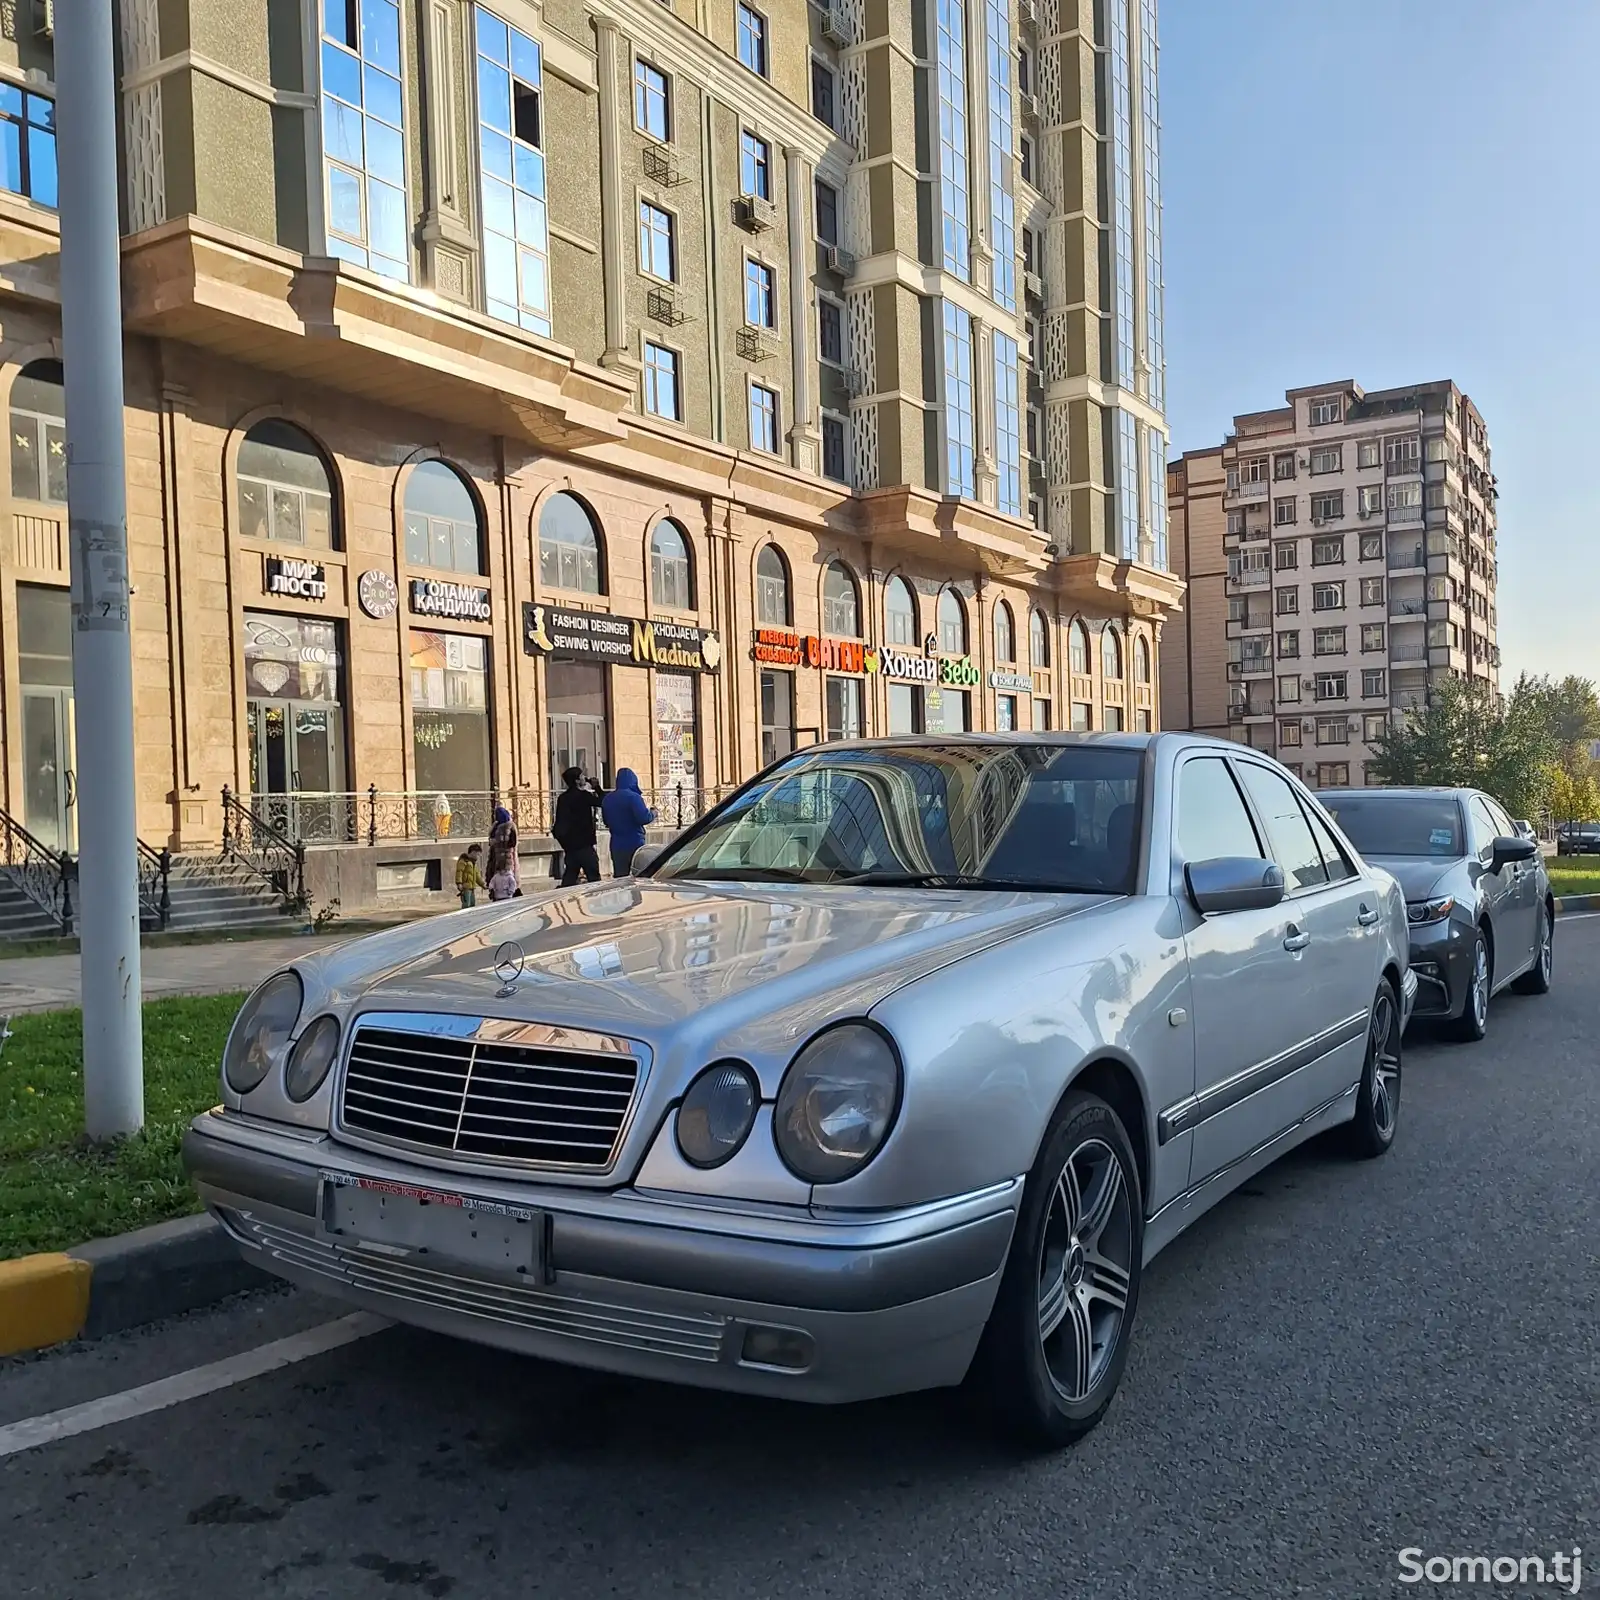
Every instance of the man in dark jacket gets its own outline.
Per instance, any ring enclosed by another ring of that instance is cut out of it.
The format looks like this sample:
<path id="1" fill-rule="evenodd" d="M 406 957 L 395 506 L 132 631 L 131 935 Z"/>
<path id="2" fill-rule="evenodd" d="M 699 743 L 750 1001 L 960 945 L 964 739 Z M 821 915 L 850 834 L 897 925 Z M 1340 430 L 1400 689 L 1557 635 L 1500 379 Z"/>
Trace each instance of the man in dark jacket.
<path id="1" fill-rule="evenodd" d="M 552 833 L 564 854 L 564 868 L 560 882 L 562 887 L 574 886 L 581 876 L 587 882 L 599 882 L 601 877 L 597 848 L 596 814 L 602 803 L 602 796 L 591 787 L 581 769 L 573 766 L 562 774 L 564 789 L 557 800 Z"/>
<path id="2" fill-rule="evenodd" d="M 645 843 L 645 826 L 656 821 L 656 813 L 644 800 L 635 771 L 623 767 L 618 773 L 616 787 L 602 799 L 601 814 L 609 833 L 614 877 L 622 878 L 630 875 L 633 856 Z"/>

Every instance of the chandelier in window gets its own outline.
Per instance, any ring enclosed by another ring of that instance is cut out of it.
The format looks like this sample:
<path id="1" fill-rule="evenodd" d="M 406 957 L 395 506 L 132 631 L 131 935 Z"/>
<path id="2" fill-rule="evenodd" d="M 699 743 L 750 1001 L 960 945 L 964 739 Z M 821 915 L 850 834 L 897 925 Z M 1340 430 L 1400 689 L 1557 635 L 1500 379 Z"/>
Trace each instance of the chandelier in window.
<path id="1" fill-rule="evenodd" d="M 453 734 L 453 724 L 447 720 L 430 718 L 426 720 L 418 720 L 415 725 L 414 735 L 416 746 L 437 752 Z"/>

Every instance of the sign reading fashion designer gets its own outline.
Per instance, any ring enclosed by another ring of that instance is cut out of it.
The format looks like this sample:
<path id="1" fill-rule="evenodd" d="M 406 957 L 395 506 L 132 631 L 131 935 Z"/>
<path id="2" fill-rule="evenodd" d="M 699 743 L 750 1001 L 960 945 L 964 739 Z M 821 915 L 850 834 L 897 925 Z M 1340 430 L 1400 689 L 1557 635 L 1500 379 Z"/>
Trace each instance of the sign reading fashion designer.
<path id="1" fill-rule="evenodd" d="M 522 608 L 524 649 L 528 654 L 684 672 L 717 671 L 723 650 L 716 632 L 667 621 L 627 618 L 599 612 L 574 612 L 526 602 Z"/>

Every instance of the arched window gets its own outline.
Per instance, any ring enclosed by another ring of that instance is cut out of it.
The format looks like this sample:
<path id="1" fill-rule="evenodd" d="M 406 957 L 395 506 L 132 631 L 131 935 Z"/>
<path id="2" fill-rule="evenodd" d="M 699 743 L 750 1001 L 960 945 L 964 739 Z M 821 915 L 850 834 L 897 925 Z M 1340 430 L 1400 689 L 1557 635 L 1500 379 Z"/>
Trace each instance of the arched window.
<path id="1" fill-rule="evenodd" d="M 407 479 L 404 499 L 405 555 L 409 565 L 473 575 L 484 573 L 482 526 L 477 503 L 458 471 L 440 460 L 429 460 L 416 465 Z"/>
<path id="2" fill-rule="evenodd" d="M 937 609 L 939 648 L 945 654 L 958 656 L 967 654 L 967 631 L 965 610 L 959 597 L 953 589 L 945 588 L 940 592 Z"/>
<path id="3" fill-rule="evenodd" d="M 241 536 L 325 550 L 337 547 L 330 470 L 319 448 L 305 432 L 280 418 L 269 418 L 251 426 L 241 443 L 237 463 Z"/>
<path id="4" fill-rule="evenodd" d="M 915 647 L 918 643 L 918 615 L 914 594 L 904 579 L 896 576 L 889 580 L 885 590 L 886 639 L 888 644 Z"/>
<path id="5" fill-rule="evenodd" d="M 1069 631 L 1069 650 L 1070 672 L 1075 675 L 1086 676 L 1090 673 L 1090 649 L 1087 631 L 1082 621 L 1073 621 Z"/>
<path id="6" fill-rule="evenodd" d="M 688 540 L 682 528 L 670 518 L 657 524 L 652 534 L 650 547 L 651 591 L 654 603 L 660 608 L 672 610 L 691 610 L 694 605 L 692 567 Z"/>
<path id="7" fill-rule="evenodd" d="M 1150 647 L 1145 637 L 1141 635 L 1137 637 L 1135 654 L 1137 683 L 1145 685 L 1150 684 L 1152 667 Z"/>
<path id="8" fill-rule="evenodd" d="M 1048 627 L 1042 613 L 1034 609 L 1030 616 L 1030 665 L 1035 670 L 1049 669 L 1050 663 L 1050 644 Z"/>
<path id="9" fill-rule="evenodd" d="M 788 567 L 776 546 L 767 543 L 760 552 L 756 564 L 756 585 L 757 619 L 759 623 L 770 626 L 787 626 L 791 617 Z"/>
<path id="10" fill-rule="evenodd" d="M 585 504 L 570 493 L 558 492 L 546 502 L 540 514 L 539 533 L 539 565 L 541 586 L 590 594 L 605 593 L 605 576 L 599 537 L 595 523 Z"/>
<path id="11" fill-rule="evenodd" d="M 42 359 L 28 364 L 17 376 L 11 394 L 11 421 L 12 497 L 65 505 L 67 497 L 63 374 L 60 362 Z"/>
<path id="12" fill-rule="evenodd" d="M 1121 680 L 1123 676 L 1123 667 L 1121 643 L 1115 628 L 1108 624 L 1102 633 L 1102 665 L 1104 678 L 1111 681 Z"/>
<path id="13" fill-rule="evenodd" d="M 995 655 L 997 662 L 1014 663 L 1016 658 L 1013 614 L 1007 602 L 1001 600 L 996 605 L 993 618 Z"/>
<path id="14" fill-rule="evenodd" d="M 859 596 L 855 578 L 841 561 L 833 561 L 825 570 L 823 581 L 822 606 L 822 630 L 824 634 L 850 638 L 861 636 Z"/>

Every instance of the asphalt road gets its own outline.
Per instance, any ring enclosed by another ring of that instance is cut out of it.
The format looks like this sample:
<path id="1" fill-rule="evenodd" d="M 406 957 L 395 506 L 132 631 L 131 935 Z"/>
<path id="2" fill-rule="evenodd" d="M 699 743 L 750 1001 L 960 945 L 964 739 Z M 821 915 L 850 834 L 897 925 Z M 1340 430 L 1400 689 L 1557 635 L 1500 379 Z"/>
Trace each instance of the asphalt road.
<path id="1" fill-rule="evenodd" d="M 1125 1385 L 1105 1424 L 1073 1453 L 1022 1462 L 1005 1455 L 955 1396 L 917 1397 L 850 1410 L 812 1410 L 603 1379 L 394 1328 L 178 1406 L 0 1459 L 0 1594 L 67 1600 L 276 1596 L 376 1600 L 520 1596 L 896 1597 L 1352 1597 L 1436 1592 L 1429 1583 L 1401 1585 L 1398 1554 L 1521 1556 L 1585 1549 L 1584 1590 L 1600 1590 L 1600 1334 L 1600 1050 L 1600 918 L 1562 921 L 1552 996 L 1497 999 L 1485 1045 L 1409 1044 L 1398 1146 L 1381 1162 L 1349 1166 L 1318 1147 L 1287 1158 L 1213 1212 L 1152 1266 Z M 344 1314 L 309 1296 L 265 1294 L 155 1330 L 31 1360 L 0 1363 L 0 1426 L 259 1347 Z"/>

